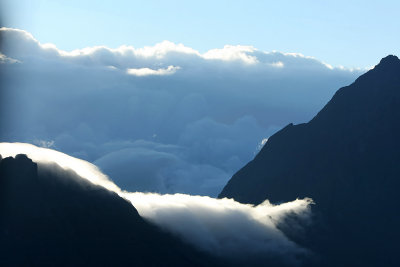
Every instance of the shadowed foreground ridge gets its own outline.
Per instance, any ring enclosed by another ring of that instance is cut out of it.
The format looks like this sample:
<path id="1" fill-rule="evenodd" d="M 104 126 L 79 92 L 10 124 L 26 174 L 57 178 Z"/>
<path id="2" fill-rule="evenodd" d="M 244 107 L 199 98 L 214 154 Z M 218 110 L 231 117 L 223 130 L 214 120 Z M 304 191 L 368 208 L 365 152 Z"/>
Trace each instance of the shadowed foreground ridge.
<path id="1" fill-rule="evenodd" d="M 17 155 L 15 159 L 11 157 L 0 159 L 0 261 L 1 265 L 96 265 L 119 266 L 123 265 L 138 266 L 188 266 L 215 265 L 215 260 L 211 257 L 198 252 L 170 235 L 161 231 L 141 218 L 134 207 L 115 193 L 82 179 L 74 172 L 65 170 L 55 164 L 51 165 L 39 166 L 24 155 Z"/>
<path id="2" fill-rule="evenodd" d="M 396 265 L 400 262 L 397 255 L 399 246 L 400 230 L 400 221 L 398 192 L 400 183 L 400 60 L 395 56 L 387 56 L 373 69 L 361 76 L 352 84 L 338 90 L 331 100 L 309 123 L 297 125 L 290 124 L 271 137 L 257 156 L 233 176 L 219 196 L 233 198 L 240 202 L 257 204 L 266 199 L 276 202 L 287 201 L 297 198 L 310 197 L 317 203 L 313 206 L 314 224 L 303 234 L 289 233 L 295 240 L 320 254 L 320 264 L 335 266 L 351 265 L 356 266 L 381 266 Z"/>

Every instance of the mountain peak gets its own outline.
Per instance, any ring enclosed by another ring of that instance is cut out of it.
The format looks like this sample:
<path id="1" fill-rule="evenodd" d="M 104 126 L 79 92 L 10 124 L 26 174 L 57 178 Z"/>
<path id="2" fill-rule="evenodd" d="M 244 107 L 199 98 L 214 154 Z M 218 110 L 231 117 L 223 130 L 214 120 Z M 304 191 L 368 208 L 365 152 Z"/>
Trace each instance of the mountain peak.
<path id="1" fill-rule="evenodd" d="M 400 60 L 397 56 L 393 55 L 389 55 L 385 57 L 381 59 L 381 60 L 377 66 L 392 66 L 397 64 L 400 65 Z"/>
<path id="2" fill-rule="evenodd" d="M 373 84 L 379 83 L 379 87 L 383 87 L 392 88 L 394 84 L 396 88 L 400 81 L 400 75 L 399 77 L 400 69 L 400 60 L 397 56 L 393 55 L 388 55 L 380 60 L 380 62 L 375 67 L 359 77 L 356 81 L 357 82 L 365 83 L 361 87 L 373 89 L 372 83 Z M 338 91 L 339 93 L 343 88 Z M 358 93 L 355 90 L 354 93 Z"/>

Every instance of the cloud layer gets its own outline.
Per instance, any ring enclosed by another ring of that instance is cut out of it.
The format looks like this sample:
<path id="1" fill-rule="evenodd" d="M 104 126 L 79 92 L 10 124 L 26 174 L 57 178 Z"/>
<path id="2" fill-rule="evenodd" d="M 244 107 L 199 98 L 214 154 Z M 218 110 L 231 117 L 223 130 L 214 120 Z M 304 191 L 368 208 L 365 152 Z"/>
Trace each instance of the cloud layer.
<path id="1" fill-rule="evenodd" d="M 227 46 L 202 53 L 183 45 L 164 41 L 151 47 L 137 48 L 130 46 L 111 48 L 100 46 L 67 51 L 60 50 L 53 44 L 42 44 L 26 31 L 1 27 L 0 32 L 3 43 L 1 48 L 0 67 L 2 82 L 0 113 L 0 141 L 27 142 L 48 146 L 95 163 L 121 187 L 134 191 L 148 191 L 164 193 L 185 193 L 216 196 L 231 176 L 235 172 L 253 157 L 262 141 L 280 128 L 291 122 L 297 123 L 309 120 L 329 99 L 335 90 L 353 80 L 361 71 L 332 67 L 313 58 L 294 53 L 264 52 L 250 46 Z"/>
<path id="2" fill-rule="evenodd" d="M 23 153 L 38 163 L 39 169 L 47 164 L 56 163 L 66 170 L 71 170 L 75 172 L 81 177 L 115 192 L 130 201 L 136 208 L 140 215 L 168 231 L 172 232 L 200 249 L 223 257 L 245 259 L 250 256 L 276 257 L 283 258 L 288 261 L 293 260 L 299 255 L 306 255 L 308 252 L 288 239 L 277 227 L 288 215 L 294 215 L 307 221 L 310 212 L 309 205 L 313 202 L 309 199 L 296 200 L 278 205 L 272 205 L 267 201 L 257 206 L 247 205 L 236 202 L 232 199 L 216 199 L 208 197 L 185 195 L 186 194 L 163 195 L 151 193 L 133 193 L 121 190 L 105 175 L 100 172 L 97 167 L 90 163 L 50 149 L 40 148 L 29 144 L 17 143 L 0 143 L 0 153 L 3 158 Z"/>
<path id="3" fill-rule="evenodd" d="M 261 255 L 266 252 L 273 255 L 290 256 L 298 253 L 308 254 L 306 250 L 299 247 L 288 239 L 277 227 L 287 215 L 294 214 L 305 219 L 309 216 L 309 205 L 313 202 L 309 199 L 303 199 L 277 205 L 270 204 L 268 200 L 257 206 L 242 204 L 231 199 L 217 199 L 204 196 L 194 196 L 182 194 L 166 195 L 161 195 L 153 193 L 137 193 L 123 193 L 122 196 L 131 201 L 138 210 L 140 215 L 150 220 L 159 226 L 182 237 L 187 241 L 203 250 L 220 256 L 241 258 L 251 255 Z"/>

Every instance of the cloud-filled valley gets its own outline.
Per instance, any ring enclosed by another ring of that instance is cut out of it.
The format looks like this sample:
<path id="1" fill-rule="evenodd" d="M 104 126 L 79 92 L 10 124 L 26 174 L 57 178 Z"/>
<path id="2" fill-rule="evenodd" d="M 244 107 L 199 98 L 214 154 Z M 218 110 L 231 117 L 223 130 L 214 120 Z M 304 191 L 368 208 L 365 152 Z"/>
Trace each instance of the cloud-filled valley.
<path id="1" fill-rule="evenodd" d="M 311 199 L 299 199 L 278 205 L 272 205 L 267 201 L 257 206 L 247 205 L 236 202 L 232 199 L 215 199 L 208 197 L 187 195 L 183 194 L 163 195 L 151 193 L 129 192 L 119 189 L 107 176 L 100 172 L 97 167 L 90 163 L 51 149 L 37 147 L 29 144 L 17 143 L 0 143 L 0 153 L 3 159 L 10 156 L 14 157 L 18 154 L 25 154 L 38 164 L 39 173 L 44 172 L 55 163 L 64 169 L 65 173 L 59 173 L 60 179 L 70 176 L 69 170 L 75 172 L 80 179 L 84 179 L 113 191 L 131 202 L 138 211 L 140 215 L 162 228 L 178 236 L 201 250 L 224 258 L 243 259 L 250 257 L 266 257 L 279 258 L 285 262 L 292 262 L 301 257 L 306 257 L 310 252 L 289 240 L 277 226 L 289 215 L 299 218 L 304 221 L 309 221 Z"/>
<path id="2" fill-rule="evenodd" d="M 348 83 L 364 71 L 331 66 L 313 58 L 294 53 L 264 52 L 250 46 L 227 46 L 202 53 L 184 45 L 164 41 L 151 47 L 137 48 L 127 45 L 112 49 L 102 46 L 66 51 L 59 50 L 55 45 L 41 43 L 26 31 L 7 28 L 1 28 L 0 32 L 2 40 L 0 63 L 2 82 L 0 117 L 2 124 L 0 131 L 0 140 L 6 142 L 28 142 L 43 146 L 48 146 L 93 163 L 113 179 L 118 186 L 129 191 L 144 191 L 164 193 L 181 193 L 216 196 L 234 172 L 254 157 L 262 140 L 290 122 L 307 122 L 333 94 L 336 89 Z"/>

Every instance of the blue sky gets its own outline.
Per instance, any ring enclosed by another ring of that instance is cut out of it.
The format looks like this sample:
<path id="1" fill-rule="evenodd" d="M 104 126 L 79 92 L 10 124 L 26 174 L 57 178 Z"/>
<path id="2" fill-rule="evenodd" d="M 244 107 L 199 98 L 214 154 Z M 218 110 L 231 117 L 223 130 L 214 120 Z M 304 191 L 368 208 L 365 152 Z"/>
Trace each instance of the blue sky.
<path id="1" fill-rule="evenodd" d="M 251 45 L 264 51 L 296 52 L 315 57 L 332 65 L 343 65 L 347 67 L 365 67 L 375 65 L 379 59 L 388 54 L 400 54 L 400 21 L 398 17 L 400 9 L 400 1 L 250 1 L 128 1 L 79 1 L 73 0 L 53 1 L 2 0 L 3 26 L 29 30 L 40 42 L 52 42 L 62 49 L 69 50 L 96 45 L 105 45 L 111 47 L 117 47 L 124 44 L 140 47 L 151 45 L 166 40 L 186 45 L 202 52 L 229 44 Z"/>

